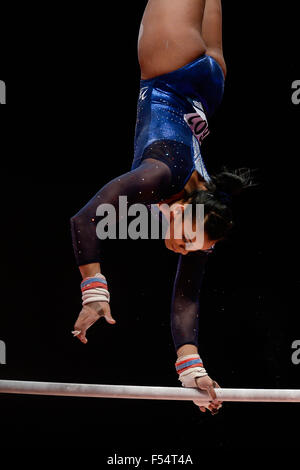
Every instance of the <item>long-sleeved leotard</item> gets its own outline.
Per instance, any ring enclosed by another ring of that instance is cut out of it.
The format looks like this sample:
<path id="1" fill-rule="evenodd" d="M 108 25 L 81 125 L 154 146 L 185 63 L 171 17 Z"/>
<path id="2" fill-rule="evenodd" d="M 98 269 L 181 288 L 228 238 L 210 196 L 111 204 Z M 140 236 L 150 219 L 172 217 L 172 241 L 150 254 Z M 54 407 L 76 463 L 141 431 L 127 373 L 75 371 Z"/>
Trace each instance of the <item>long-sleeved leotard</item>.
<path id="1" fill-rule="evenodd" d="M 102 188 L 71 220 L 71 226 L 73 245 L 76 261 L 78 266 L 93 263 L 101 262 L 102 245 L 101 241 L 98 237 L 96 231 L 96 227 L 100 219 L 96 214 L 97 208 L 102 204 L 110 204 L 115 208 L 117 221 L 119 216 L 119 196 L 127 196 L 128 206 L 137 203 L 149 204 L 157 202 L 167 197 L 170 193 L 170 181 L 171 179 L 170 170 L 164 163 L 154 160 L 145 160 L 141 166 L 134 170 L 120 176 L 111 181 Z"/>
<path id="2" fill-rule="evenodd" d="M 86 206 L 77 213 L 71 220 L 72 237 L 76 261 L 79 266 L 96 262 L 101 262 L 102 244 L 96 233 L 96 227 L 99 219 L 96 215 L 97 207 L 101 204 L 113 204 L 118 218 L 119 196 L 127 196 L 128 205 L 136 203 L 153 204 L 166 200 L 182 192 L 195 168 L 205 180 L 210 180 L 201 156 L 200 145 L 208 133 L 207 116 L 211 116 L 221 102 L 224 86 L 224 78 L 221 68 L 213 58 L 205 55 L 173 72 L 147 80 L 141 81 L 141 88 L 139 97 L 135 140 L 134 155 L 131 171 L 115 179 L 103 187 Z M 176 349 L 184 344 L 197 344 L 199 319 L 199 297 L 207 253 L 200 251 L 180 256 L 173 294 L 171 313 L 172 332 Z"/>
<path id="3" fill-rule="evenodd" d="M 173 339 L 176 350 L 180 347 L 186 344 L 191 344 L 198 346 L 199 319 L 200 307 L 199 303 L 201 287 L 205 272 L 205 268 L 209 254 L 201 250 L 189 253 L 186 255 L 180 255 L 178 263 L 176 276 L 173 291 L 171 309 L 171 327 Z"/>

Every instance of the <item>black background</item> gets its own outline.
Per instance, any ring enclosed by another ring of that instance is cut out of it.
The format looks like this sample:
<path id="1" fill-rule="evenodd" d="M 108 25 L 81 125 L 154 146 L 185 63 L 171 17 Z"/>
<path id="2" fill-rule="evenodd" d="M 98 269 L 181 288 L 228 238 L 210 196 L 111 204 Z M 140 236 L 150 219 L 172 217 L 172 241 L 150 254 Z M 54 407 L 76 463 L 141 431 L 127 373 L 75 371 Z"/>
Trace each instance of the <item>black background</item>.
<path id="1" fill-rule="evenodd" d="M 66 12 L 53 5 L 46 11 L 26 11 L 32 22 L 23 22 L 21 10 L 5 38 L 7 46 L 1 60 L 0 79 L 7 83 L 7 106 L 1 109 L 1 242 L 2 300 L 0 320 L 0 337 L 7 345 L 7 365 L 0 365 L 1 378 L 27 380 L 173 386 L 179 385 L 174 368 L 175 355 L 169 326 L 170 300 L 178 255 L 167 251 L 161 241 L 109 241 L 102 264 L 103 271 L 109 280 L 112 312 L 118 323 L 114 326 L 100 322 L 89 331 L 87 346 L 73 339 L 71 331 L 80 309 L 80 277 L 73 258 L 68 220 L 109 180 L 129 170 L 132 160 L 136 105 L 139 87 L 139 71 L 136 52 L 138 29 L 145 2 L 136 2 L 111 2 L 97 10 L 90 4 Z M 291 363 L 292 341 L 300 339 L 298 295 L 300 285 L 299 264 L 299 154 L 298 139 L 300 106 L 291 104 L 292 82 L 300 78 L 297 38 L 297 13 L 293 8 L 277 10 L 273 2 L 227 2 L 224 6 L 224 47 L 228 70 L 224 102 L 211 123 L 211 135 L 203 145 L 203 155 L 209 171 L 219 170 L 220 165 L 257 168 L 260 185 L 244 194 L 236 204 L 236 228 L 229 241 L 219 245 L 210 259 L 201 297 L 200 353 L 211 376 L 226 388 L 299 388 L 300 365 Z M 225 404 L 218 415 L 201 414 L 191 403 L 19 396 L 1 395 L 0 400 L 0 447 L 96 448 L 99 464 L 104 465 L 109 455 L 191 454 L 195 463 L 199 463 L 203 449 L 267 448 L 293 448 L 299 443 L 300 406 L 293 404 Z"/>

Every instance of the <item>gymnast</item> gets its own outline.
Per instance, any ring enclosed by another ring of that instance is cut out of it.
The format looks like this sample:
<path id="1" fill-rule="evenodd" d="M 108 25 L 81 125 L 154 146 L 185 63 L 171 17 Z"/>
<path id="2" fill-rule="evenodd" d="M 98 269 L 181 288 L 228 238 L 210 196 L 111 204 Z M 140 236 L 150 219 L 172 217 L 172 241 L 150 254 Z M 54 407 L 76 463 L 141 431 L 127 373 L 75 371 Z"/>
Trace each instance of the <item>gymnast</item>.
<path id="1" fill-rule="evenodd" d="M 76 261 L 83 279 L 81 284 L 83 307 L 75 324 L 73 333 L 82 343 L 87 343 L 86 332 L 99 318 L 104 317 L 108 323 L 115 324 L 109 305 L 110 297 L 105 276 L 101 270 L 100 264 L 103 245 L 97 235 L 96 228 L 99 218 L 95 213 L 100 204 L 110 203 L 118 210 L 119 196 L 127 196 L 128 204 L 168 204 L 172 213 L 171 224 L 175 225 L 177 217 L 181 216 L 187 204 L 204 206 L 204 235 L 201 246 L 183 235 L 165 239 L 166 248 L 179 254 L 178 265 L 173 290 L 171 310 L 171 329 L 177 356 L 175 367 L 183 387 L 197 387 L 208 392 L 210 400 L 205 406 L 198 406 L 204 413 L 208 408 L 214 415 L 221 406 L 214 389 L 219 385 L 208 376 L 198 351 L 199 297 L 207 260 L 216 243 L 226 237 L 233 226 L 231 202 L 233 197 L 251 184 L 249 171 L 240 170 L 230 171 L 224 167 L 219 173 L 209 175 L 205 167 L 200 150 L 203 139 L 209 134 L 208 120 L 215 112 L 222 100 L 226 70 L 222 44 L 222 13 L 221 0 L 148 0 L 142 20 L 138 40 L 138 55 L 141 72 L 141 83 L 138 103 L 133 161 L 131 171 L 116 178 L 104 186 L 71 220 L 72 238 Z"/>

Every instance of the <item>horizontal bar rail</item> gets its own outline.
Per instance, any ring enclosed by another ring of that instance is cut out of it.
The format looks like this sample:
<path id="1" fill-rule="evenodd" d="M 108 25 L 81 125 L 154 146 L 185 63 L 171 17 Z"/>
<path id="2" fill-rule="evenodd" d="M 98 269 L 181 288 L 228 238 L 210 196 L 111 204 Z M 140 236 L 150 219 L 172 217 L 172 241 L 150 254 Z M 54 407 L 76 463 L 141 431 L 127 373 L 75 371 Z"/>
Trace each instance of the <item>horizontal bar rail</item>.
<path id="1" fill-rule="evenodd" d="M 209 400 L 208 394 L 196 388 L 166 387 L 109 385 L 44 382 L 5 380 L 0 380 L 0 393 L 11 394 L 47 395 L 60 396 L 110 398 L 144 399 L 165 400 L 177 400 L 181 401 L 198 400 L 205 402 Z M 223 388 L 215 389 L 218 399 L 223 401 L 236 402 L 300 402 L 300 390 L 276 389 L 236 389 Z"/>

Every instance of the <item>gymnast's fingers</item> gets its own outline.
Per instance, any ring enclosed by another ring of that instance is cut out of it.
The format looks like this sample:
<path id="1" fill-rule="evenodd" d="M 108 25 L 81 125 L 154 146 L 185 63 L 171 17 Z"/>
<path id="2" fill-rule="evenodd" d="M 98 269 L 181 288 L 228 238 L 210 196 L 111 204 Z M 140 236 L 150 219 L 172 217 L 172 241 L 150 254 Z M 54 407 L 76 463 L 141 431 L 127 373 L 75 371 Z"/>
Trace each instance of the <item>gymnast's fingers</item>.
<path id="1" fill-rule="evenodd" d="M 75 324 L 74 329 L 76 330 L 72 331 L 73 336 L 78 338 L 83 344 L 86 344 L 88 341 L 86 337 L 86 328 L 81 328 L 83 329 L 79 330 L 77 324 Z"/>
<path id="2" fill-rule="evenodd" d="M 73 335 L 79 339 L 82 343 L 86 344 L 87 342 L 86 333 L 89 327 L 91 326 L 100 318 L 96 311 L 92 308 L 87 305 L 85 305 L 82 309 L 74 326 Z"/>
<path id="3" fill-rule="evenodd" d="M 113 317 L 112 317 L 109 303 L 105 302 L 103 308 L 103 315 L 106 321 L 110 324 L 115 324 L 116 322 Z"/>

